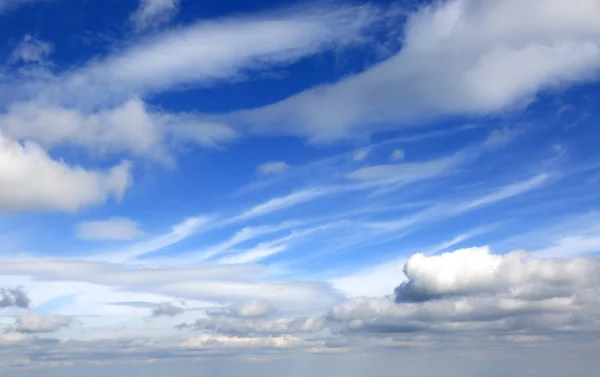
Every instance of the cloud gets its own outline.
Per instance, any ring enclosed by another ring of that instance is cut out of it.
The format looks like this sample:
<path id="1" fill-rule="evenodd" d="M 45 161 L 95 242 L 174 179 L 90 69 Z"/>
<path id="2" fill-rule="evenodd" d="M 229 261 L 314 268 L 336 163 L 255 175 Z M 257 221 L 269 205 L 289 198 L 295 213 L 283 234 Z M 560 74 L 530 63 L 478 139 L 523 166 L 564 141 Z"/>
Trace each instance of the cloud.
<path id="1" fill-rule="evenodd" d="M 40 40 L 28 34 L 26 34 L 22 41 L 19 44 L 13 51 L 9 60 L 12 63 L 22 62 L 23 63 L 34 63 L 41 64 L 45 63 L 48 56 L 52 53 L 53 49 L 52 44 Z"/>
<path id="2" fill-rule="evenodd" d="M 68 326 L 74 321 L 71 318 L 58 316 L 47 315 L 43 315 L 32 312 L 28 312 L 18 317 L 15 323 L 15 331 L 20 333 L 33 334 L 51 333 Z"/>
<path id="3" fill-rule="evenodd" d="M 79 282 L 126 290 L 130 292 L 158 294 L 168 297 L 175 297 L 186 300 L 217 301 L 232 304 L 241 303 L 251 300 L 265 301 L 275 305 L 302 311 L 325 307 L 339 300 L 341 296 L 328 283 L 287 280 L 278 280 L 274 271 L 268 268 L 256 265 L 188 265 L 170 266 L 115 263 L 49 258 L 31 258 L 27 259 L 4 259 L 0 265 L 0 276 L 27 276 L 36 281 L 63 283 Z"/>
<path id="4" fill-rule="evenodd" d="M 0 309 L 5 308 L 11 307 L 24 308 L 28 308 L 31 301 L 27 294 L 21 286 L 16 288 L 9 289 L 5 288 L 0 288 Z"/>
<path id="5" fill-rule="evenodd" d="M 365 160 L 369 155 L 371 151 L 370 148 L 362 148 L 360 149 L 355 151 L 353 155 L 353 157 L 354 161 L 361 162 Z"/>
<path id="6" fill-rule="evenodd" d="M 179 12 L 180 0 L 140 0 L 139 8 L 131 15 L 131 20 L 137 30 L 141 30 L 167 22 Z"/>
<path id="7" fill-rule="evenodd" d="M 152 311 L 152 316 L 157 317 L 164 316 L 173 317 L 178 315 L 184 313 L 185 309 L 179 306 L 177 306 L 169 302 L 164 303 L 156 304 Z"/>
<path id="8" fill-rule="evenodd" d="M 14 9 L 20 6 L 26 5 L 31 3 L 40 2 L 48 2 L 53 0 L 0 0 L 0 14 L 1 14 Z"/>
<path id="9" fill-rule="evenodd" d="M 67 74 L 47 93 L 73 103 L 98 105 L 100 101 L 109 100 L 113 102 L 116 98 L 136 94 L 143 97 L 150 94 L 176 88 L 182 85 L 212 85 L 216 82 L 233 79 L 239 80 L 245 73 L 281 65 L 286 65 L 304 57 L 314 55 L 337 46 L 341 47 L 363 41 L 362 35 L 378 21 L 377 9 L 367 6 L 343 6 L 335 8 L 310 7 L 283 10 L 278 12 L 257 14 L 252 16 L 223 18 L 218 21 L 202 21 L 189 26 L 151 35 L 139 42 Z M 52 100 L 42 93 L 43 100 Z"/>
<path id="10" fill-rule="evenodd" d="M 494 114 L 523 107 L 534 101 L 539 92 L 561 88 L 595 79 L 600 67 L 600 33 L 596 26 L 600 20 L 600 5 L 594 1 L 576 0 L 567 4 L 558 0 L 530 0 L 524 8 L 519 1 L 511 0 L 480 1 L 476 0 L 451 0 L 422 6 L 418 10 L 408 15 L 404 30 L 403 47 L 396 55 L 360 73 L 333 84 L 322 85 L 263 108 L 235 113 L 232 118 L 245 123 L 259 132 L 283 133 L 306 137 L 315 142 L 325 142 L 338 139 L 359 137 L 376 132 L 405 126 L 417 122 L 430 121 L 443 116 L 482 115 Z"/>
<path id="11" fill-rule="evenodd" d="M 80 167 L 69 166 L 65 162 L 53 160 L 45 151 L 36 144 L 31 142 L 20 144 L 0 135 L 0 211 L 8 212 L 13 211 L 47 210 L 52 211 L 74 212 L 84 207 L 105 202 L 110 197 L 120 200 L 131 183 L 130 168 L 130 163 L 124 162 L 104 172 L 86 170 Z"/>
<path id="12" fill-rule="evenodd" d="M 275 308 L 267 302 L 255 300 L 251 300 L 243 303 L 242 305 L 238 306 L 225 310 L 214 310 L 207 313 L 211 316 L 226 316 L 245 319 L 254 319 L 259 318 L 266 317 L 275 312 Z"/>
<path id="13" fill-rule="evenodd" d="M 241 337 L 216 335 L 204 335 L 187 340 L 184 344 L 184 347 L 193 349 L 202 348 L 213 348 L 217 347 L 234 348 L 273 348 L 277 349 L 286 348 L 293 348 L 297 347 L 301 340 L 295 337 L 289 336 L 267 337 Z"/>
<path id="14" fill-rule="evenodd" d="M 400 161 L 404 160 L 405 156 L 405 154 L 404 150 L 400 149 L 397 149 L 393 151 L 390 157 L 392 161 Z"/>
<path id="15" fill-rule="evenodd" d="M 85 112 L 77 109 L 51 105 L 39 102 L 12 103 L 5 113 L 0 115 L 0 128 L 6 135 L 18 140 L 32 140 L 47 148 L 70 146 L 83 148 L 96 156 L 119 154 L 127 154 L 132 156 L 148 158 L 169 163 L 172 157 L 168 148 L 184 143 L 189 143 L 209 147 L 234 139 L 236 134 L 233 130 L 218 124 L 204 121 L 188 114 L 167 114 L 151 110 L 140 98 L 131 98 L 120 106 L 112 108 L 105 108 L 92 112 Z"/>
<path id="16" fill-rule="evenodd" d="M 278 197 L 257 205 L 251 208 L 237 216 L 231 219 L 232 222 L 249 219 L 261 216 L 287 208 L 312 200 L 325 195 L 330 192 L 324 189 L 312 188 L 314 189 L 308 189 L 295 192 L 282 197 Z"/>
<path id="17" fill-rule="evenodd" d="M 76 229 L 76 237 L 85 240 L 132 240 L 140 237 L 144 235 L 144 232 L 139 228 L 139 224 L 136 222 L 126 218 L 115 217 L 106 220 L 88 221 L 77 224 Z"/>
<path id="18" fill-rule="evenodd" d="M 534 258 L 523 252 L 515 252 L 504 255 L 492 255 L 487 247 L 466 249 L 431 257 L 420 254 L 413 255 L 407 262 L 404 269 L 407 280 L 396 289 L 395 298 L 375 299 L 359 299 L 338 305 L 331 312 L 330 318 L 344 323 L 349 331 L 358 331 L 400 333 L 441 331 L 454 333 L 463 331 L 492 332 L 499 334 L 527 334 L 554 335 L 562 332 L 581 333 L 597 327 L 592 315 L 600 304 L 598 272 L 600 268 L 599 259 L 546 260 Z"/>
<path id="19" fill-rule="evenodd" d="M 260 165 L 257 168 L 258 173 L 265 175 L 279 174 L 287 171 L 290 167 L 286 162 L 282 161 L 274 161 L 268 162 Z"/>
<path id="20" fill-rule="evenodd" d="M 393 164 L 377 165 L 358 169 L 345 174 L 348 179 L 367 182 L 371 181 L 392 183 L 409 182 L 438 176 L 442 174 L 447 174 L 463 160 L 460 156 L 450 156 L 452 157 L 442 158 L 437 160 L 399 164 Z"/>
<path id="21" fill-rule="evenodd" d="M 208 331 L 220 334 L 242 336 L 267 336 L 265 335 L 276 336 L 306 333 L 314 333 L 324 329 L 325 320 L 319 317 L 289 318 L 255 319 L 247 319 L 222 316 L 213 316 L 208 318 L 199 319 L 195 322 L 189 325 L 179 325 L 178 328 L 189 328 L 199 331 Z"/>
<path id="22" fill-rule="evenodd" d="M 95 256 L 96 260 L 119 262 L 135 259 L 175 244 L 184 240 L 192 236 L 198 232 L 204 224 L 205 226 L 209 218 L 200 217 L 190 217 L 171 227 L 170 231 L 147 240 L 136 243 L 122 250 L 106 254 L 102 254 Z"/>
<path id="23" fill-rule="evenodd" d="M 188 144 L 211 147 L 234 138 L 240 134 L 223 121 L 190 113 L 170 113 L 157 108 L 150 109 L 143 99 L 153 94 L 177 89 L 183 86 L 211 86 L 222 80 L 240 80 L 252 72 L 292 63 L 302 58 L 363 41 L 368 29 L 374 27 L 379 17 L 377 9 L 367 6 L 343 6 L 339 7 L 302 7 L 244 17 L 223 18 L 217 21 L 202 21 L 189 26 L 152 34 L 113 50 L 109 54 L 63 72 L 45 72 L 33 75 L 17 75 L 0 83 L 2 93 L 11 93 L 1 100 L 6 111 L 0 115 L 0 131 L 16 140 L 32 140 L 48 149 L 70 146 L 81 148 L 97 156 L 107 154 L 126 154 L 137 157 L 145 157 L 172 164 L 171 152 L 181 150 Z"/>

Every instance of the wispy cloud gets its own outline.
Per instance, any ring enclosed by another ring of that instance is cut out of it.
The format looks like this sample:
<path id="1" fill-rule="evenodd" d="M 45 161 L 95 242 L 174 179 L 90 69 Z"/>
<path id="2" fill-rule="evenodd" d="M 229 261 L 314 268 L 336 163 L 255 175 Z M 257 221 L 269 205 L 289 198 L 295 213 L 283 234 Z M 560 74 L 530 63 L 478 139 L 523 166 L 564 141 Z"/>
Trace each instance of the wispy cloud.
<path id="1" fill-rule="evenodd" d="M 131 20 L 137 30 L 142 30 L 151 27 L 155 27 L 163 23 L 167 22 L 177 14 L 180 4 L 180 0 L 140 0 L 139 8 L 131 15 Z"/>
<path id="2" fill-rule="evenodd" d="M 87 240 L 118 240 L 122 241 L 131 240 L 143 236 L 144 232 L 139 228 L 139 224 L 132 220 L 125 218 L 116 217 L 105 220 L 99 220 L 82 222 L 77 224 L 76 229 L 76 237 Z"/>

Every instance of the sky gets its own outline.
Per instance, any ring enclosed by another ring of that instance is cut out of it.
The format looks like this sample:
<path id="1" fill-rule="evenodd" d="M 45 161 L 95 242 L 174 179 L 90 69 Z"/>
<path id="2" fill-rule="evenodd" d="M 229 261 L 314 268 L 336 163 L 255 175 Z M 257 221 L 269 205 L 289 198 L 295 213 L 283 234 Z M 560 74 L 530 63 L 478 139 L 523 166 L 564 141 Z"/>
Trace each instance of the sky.
<path id="1" fill-rule="evenodd" d="M 600 323 L 600 105 L 600 0 L 291 1 L 93 0 L 0 0 L 0 374 L 6 377 L 73 376 L 251 376 L 564 377 L 597 376 Z"/>

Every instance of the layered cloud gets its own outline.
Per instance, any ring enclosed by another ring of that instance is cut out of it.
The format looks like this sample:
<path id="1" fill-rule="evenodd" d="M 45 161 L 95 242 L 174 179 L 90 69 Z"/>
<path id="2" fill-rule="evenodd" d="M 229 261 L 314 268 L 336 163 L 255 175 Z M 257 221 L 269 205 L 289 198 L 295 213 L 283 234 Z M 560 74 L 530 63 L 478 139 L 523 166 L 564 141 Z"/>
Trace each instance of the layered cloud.
<path id="1" fill-rule="evenodd" d="M 32 334 L 51 333 L 68 326 L 73 322 L 72 318 L 48 315 L 41 315 L 33 312 L 29 312 L 18 317 L 15 323 L 14 331 L 21 333 Z"/>
<path id="2" fill-rule="evenodd" d="M 76 229 L 76 237 L 87 240 L 132 240 L 141 237 L 145 233 L 139 228 L 139 224 L 132 220 L 125 218 L 116 217 L 105 220 L 88 221 L 77 224 Z"/>
<path id="3" fill-rule="evenodd" d="M 263 108 L 234 115 L 260 132 L 282 132 L 306 137 L 320 142 L 353 137 L 409 124 L 415 121 L 428 121 L 443 116 L 492 114 L 525 106 L 532 102 L 540 91 L 560 89 L 573 84 L 594 80 L 600 66 L 600 34 L 596 25 L 600 19 L 600 6 L 596 1 L 582 0 L 565 3 L 558 0 L 529 0 L 525 6 L 518 0 L 502 0 L 483 2 L 472 0 L 452 0 L 421 6 L 417 12 L 409 14 L 405 27 L 402 48 L 396 55 L 360 73 L 333 84 L 325 84 Z"/>

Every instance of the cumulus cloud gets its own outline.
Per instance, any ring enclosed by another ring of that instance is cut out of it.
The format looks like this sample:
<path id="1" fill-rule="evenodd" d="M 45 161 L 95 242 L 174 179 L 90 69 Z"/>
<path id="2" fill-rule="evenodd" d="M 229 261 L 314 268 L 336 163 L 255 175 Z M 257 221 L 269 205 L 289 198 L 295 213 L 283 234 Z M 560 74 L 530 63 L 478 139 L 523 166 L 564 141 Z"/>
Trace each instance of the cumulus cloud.
<path id="1" fill-rule="evenodd" d="M 487 247 L 460 250 L 436 256 L 415 255 L 408 260 L 404 269 L 407 280 L 396 289 L 394 298 L 370 299 L 359 299 L 335 306 L 329 317 L 344 323 L 350 331 L 391 332 L 403 333 L 429 331 L 474 331 L 506 333 L 553 334 L 560 332 L 582 332 L 599 328 L 593 314 L 600 307 L 599 280 L 600 263 L 598 259 L 547 260 L 534 258 L 523 252 L 515 252 L 504 255 L 493 255 Z"/>
<path id="2" fill-rule="evenodd" d="M 15 323 L 15 331 L 21 333 L 32 334 L 51 333 L 68 326 L 73 322 L 72 318 L 59 316 L 45 315 L 38 314 L 33 312 L 29 312 L 18 317 Z"/>
<path id="3" fill-rule="evenodd" d="M 325 324 L 324 318 L 320 317 L 285 318 L 253 319 L 224 316 L 220 315 L 196 320 L 193 324 L 184 324 L 178 325 L 178 329 L 187 328 L 203 331 L 210 331 L 215 333 L 240 336 L 267 335 L 272 335 L 274 336 L 288 334 L 311 333 L 317 332 L 323 329 Z"/>
<path id="4" fill-rule="evenodd" d="M 85 170 L 84 168 L 71 166 L 64 162 L 54 160 L 39 146 L 31 141 L 21 144 L 0 135 L 0 211 L 44 210 L 74 212 L 84 207 L 105 202 L 110 197 L 120 200 L 131 183 L 130 168 L 130 163 L 125 162 L 113 167 L 106 172 Z"/>
<path id="5" fill-rule="evenodd" d="M 33 63 L 42 64 L 46 62 L 47 58 L 53 51 L 53 46 L 49 42 L 45 42 L 27 34 L 19 44 L 13 51 L 10 58 L 10 62 L 15 63 L 19 62 L 26 63 Z"/>
<path id="6" fill-rule="evenodd" d="M 466 115 L 486 115 L 523 107 L 532 102 L 541 91 L 555 89 L 595 79 L 600 67 L 600 32 L 597 26 L 600 21 L 600 3 L 588 0 L 575 0 L 567 3 L 559 0 L 533 0 L 526 3 L 516 0 L 451 0 L 422 6 L 410 15 L 405 25 L 403 47 L 397 54 L 363 72 L 333 84 L 322 85 L 261 109 L 241 112 L 235 115 L 262 132 L 288 133 L 306 137 L 316 142 L 353 137 L 402 126 L 417 121 L 429 121 L 441 116 Z"/>
<path id="7" fill-rule="evenodd" d="M 156 305 L 152 310 L 152 316 L 157 317 L 164 316 L 173 317 L 178 315 L 184 313 L 185 309 L 181 307 L 169 302 L 161 303 Z"/>
<path id="8" fill-rule="evenodd" d="M 504 255 L 493 255 L 487 247 L 460 250 L 436 256 L 428 257 L 422 254 L 416 254 L 407 261 L 404 272 L 409 281 L 396 288 L 396 301 L 427 300 L 438 297 L 495 294 L 509 294 L 513 297 L 532 299 L 560 297 L 566 292 L 576 293 L 579 288 L 590 288 L 600 284 L 600 279 L 596 274 L 600 266 L 597 260 L 577 259 L 563 261 L 531 258 L 524 252 L 515 252 Z"/>
<path id="9" fill-rule="evenodd" d="M 140 0 L 139 6 L 135 12 L 131 17 L 131 20 L 136 28 L 140 30 L 159 25 L 168 21 L 178 13 L 180 2 L 179 0 Z"/>
<path id="10" fill-rule="evenodd" d="M 202 335 L 204 336 L 197 337 L 187 340 L 184 344 L 184 348 L 191 348 L 195 349 L 200 348 L 214 348 L 218 347 L 233 348 L 274 348 L 278 349 L 283 348 L 290 348 L 295 347 L 302 343 L 301 339 L 296 337 L 290 336 L 264 337 L 241 337 L 216 335 Z"/>
<path id="11" fill-rule="evenodd" d="M 144 233 L 139 227 L 138 223 L 132 220 L 125 218 L 120 218 L 116 217 L 105 220 L 89 221 L 77 224 L 76 229 L 76 237 L 87 240 L 132 240 L 141 237 Z"/>
<path id="12" fill-rule="evenodd" d="M 220 316 L 233 317 L 245 319 L 253 319 L 266 317 L 275 312 L 275 308 L 268 302 L 256 300 L 251 300 L 243 303 L 243 304 L 229 308 L 223 309 L 216 309 L 208 312 L 207 315 L 214 317 Z"/>
<path id="13" fill-rule="evenodd" d="M 257 168 L 258 173 L 265 175 L 279 174 L 284 172 L 289 169 L 290 166 L 285 162 L 283 161 L 271 161 L 273 162 L 268 162 L 260 165 Z"/>
<path id="14" fill-rule="evenodd" d="M 22 286 L 16 288 L 0 288 L 0 309 L 5 308 L 11 307 L 24 308 L 28 308 L 31 301 L 29 297 Z"/>

